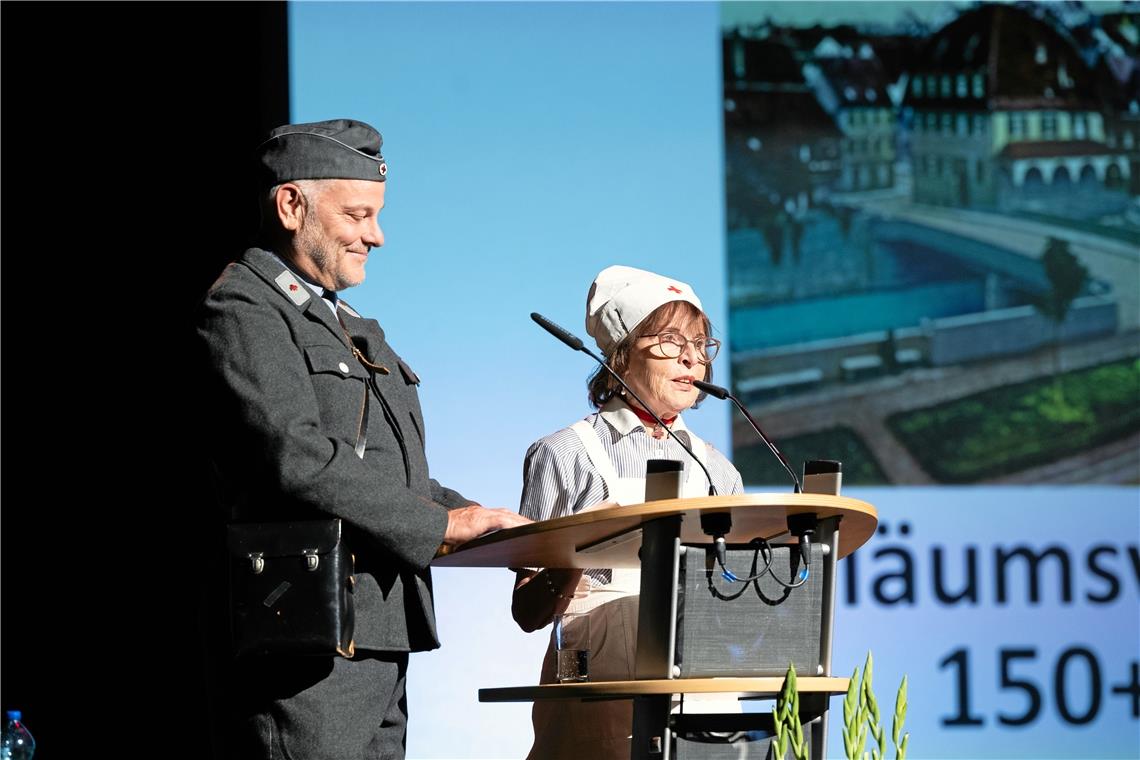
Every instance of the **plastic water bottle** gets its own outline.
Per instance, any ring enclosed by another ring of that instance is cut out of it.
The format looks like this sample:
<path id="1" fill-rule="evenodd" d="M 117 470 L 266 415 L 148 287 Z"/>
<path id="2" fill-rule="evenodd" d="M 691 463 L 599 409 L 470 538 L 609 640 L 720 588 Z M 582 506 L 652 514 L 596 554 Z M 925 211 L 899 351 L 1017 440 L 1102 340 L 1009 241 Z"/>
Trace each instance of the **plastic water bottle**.
<path id="1" fill-rule="evenodd" d="M 32 760 L 35 748 L 35 742 L 31 734 L 22 723 L 22 713 L 18 710 L 8 710 L 7 715 L 7 721 L 3 729 L 2 738 L 0 738 L 0 760 Z"/>

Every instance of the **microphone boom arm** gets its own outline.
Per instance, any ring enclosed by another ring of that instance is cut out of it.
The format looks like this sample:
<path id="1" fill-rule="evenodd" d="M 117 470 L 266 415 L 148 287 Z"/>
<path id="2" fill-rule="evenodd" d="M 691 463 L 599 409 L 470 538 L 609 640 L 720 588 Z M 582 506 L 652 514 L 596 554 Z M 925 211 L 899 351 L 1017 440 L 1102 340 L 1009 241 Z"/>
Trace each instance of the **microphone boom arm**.
<path id="1" fill-rule="evenodd" d="M 658 423 L 661 428 L 679 444 L 702 469 L 709 483 L 709 495 L 714 496 L 718 494 L 708 469 L 659 417 L 628 385 L 607 363 L 584 345 L 583 341 L 538 313 L 532 312 L 530 317 L 541 327 L 572 349 L 585 353 L 601 365 Z"/>
<path id="2" fill-rule="evenodd" d="M 737 397 L 730 393 L 726 388 L 701 381 L 693 381 L 694 386 L 707 393 L 723 400 L 727 398 L 733 402 L 750 424 L 761 439 L 776 457 L 792 479 L 794 484 L 794 493 L 802 493 L 802 488 L 799 479 L 784 456 L 764 433 L 753 417 Z"/>

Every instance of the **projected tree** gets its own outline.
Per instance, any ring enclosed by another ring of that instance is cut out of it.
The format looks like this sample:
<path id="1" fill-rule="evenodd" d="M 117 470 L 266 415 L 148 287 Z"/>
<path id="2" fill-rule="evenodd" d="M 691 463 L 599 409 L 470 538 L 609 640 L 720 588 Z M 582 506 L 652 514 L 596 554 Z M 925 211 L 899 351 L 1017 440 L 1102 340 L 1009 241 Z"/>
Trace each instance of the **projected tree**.
<path id="1" fill-rule="evenodd" d="M 1082 290 L 1088 278 L 1088 270 L 1071 251 L 1068 240 L 1048 237 L 1042 257 L 1042 262 L 1049 285 L 1049 290 L 1034 296 L 1031 302 L 1039 312 L 1050 320 L 1052 328 L 1053 373 L 1055 377 L 1060 371 L 1060 355 L 1059 346 L 1061 329 L 1074 300 Z"/>

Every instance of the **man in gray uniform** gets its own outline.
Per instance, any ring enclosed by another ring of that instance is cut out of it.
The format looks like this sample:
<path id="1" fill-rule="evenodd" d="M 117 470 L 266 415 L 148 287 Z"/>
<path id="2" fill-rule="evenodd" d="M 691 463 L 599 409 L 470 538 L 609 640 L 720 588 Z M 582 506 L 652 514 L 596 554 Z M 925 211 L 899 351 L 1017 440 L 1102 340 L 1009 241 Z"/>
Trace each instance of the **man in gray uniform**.
<path id="1" fill-rule="evenodd" d="M 205 298 L 196 331 L 205 356 L 206 414 L 219 493 L 228 521 L 265 521 L 339 516 L 345 522 L 356 562 L 355 657 L 266 658 L 238 661 L 228 674 L 229 710 L 228 742 L 234 756 L 351 759 L 403 758 L 407 718 L 404 682 L 409 652 L 438 648 L 428 565 L 436 553 L 489 531 L 529 522 L 509 509 L 485 509 L 429 478 L 416 373 L 390 348 L 377 321 L 362 317 L 338 297 L 338 292 L 362 282 L 368 253 L 385 241 L 376 219 L 384 204 L 387 166 L 380 152 L 382 137 L 369 125 L 348 119 L 278 127 L 258 149 L 263 189 L 262 248 L 252 248 L 227 267 Z"/>

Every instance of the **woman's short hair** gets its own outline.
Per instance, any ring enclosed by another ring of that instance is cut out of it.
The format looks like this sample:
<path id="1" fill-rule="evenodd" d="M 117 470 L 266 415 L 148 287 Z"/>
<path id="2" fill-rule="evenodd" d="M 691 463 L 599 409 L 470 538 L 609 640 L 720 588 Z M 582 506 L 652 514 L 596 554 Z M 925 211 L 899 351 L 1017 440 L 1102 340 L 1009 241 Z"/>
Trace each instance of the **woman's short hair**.
<path id="1" fill-rule="evenodd" d="M 628 373 L 633 346 L 642 336 L 654 334 L 667 327 L 694 320 L 700 320 L 705 337 L 711 335 L 712 325 L 707 315 L 692 304 L 684 301 L 671 301 L 657 308 L 643 320 L 605 357 L 610 368 L 624 379 Z M 588 380 L 589 402 L 598 409 L 622 391 L 621 385 L 600 365 Z M 706 365 L 705 381 L 712 382 L 712 363 Z M 693 407 L 697 406 L 706 394 L 701 393 Z"/>

